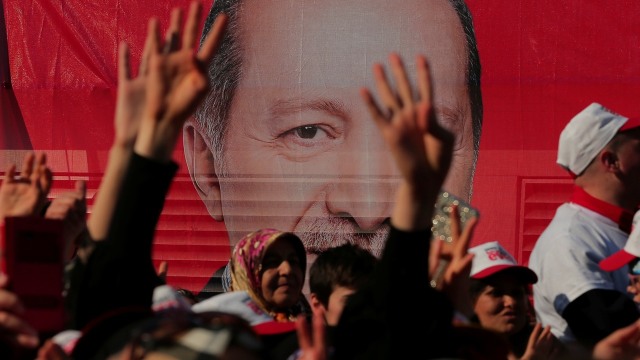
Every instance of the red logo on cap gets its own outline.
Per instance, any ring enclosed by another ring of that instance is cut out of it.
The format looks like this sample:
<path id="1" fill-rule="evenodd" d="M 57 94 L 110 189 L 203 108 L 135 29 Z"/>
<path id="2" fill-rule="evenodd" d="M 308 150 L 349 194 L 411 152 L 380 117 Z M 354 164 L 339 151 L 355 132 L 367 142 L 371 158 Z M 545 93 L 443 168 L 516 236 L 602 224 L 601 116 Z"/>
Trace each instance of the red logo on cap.
<path id="1" fill-rule="evenodd" d="M 485 250 L 488 257 L 491 261 L 501 260 L 508 259 L 509 257 L 510 256 L 501 249 L 497 247 L 494 248 L 489 248 Z"/>

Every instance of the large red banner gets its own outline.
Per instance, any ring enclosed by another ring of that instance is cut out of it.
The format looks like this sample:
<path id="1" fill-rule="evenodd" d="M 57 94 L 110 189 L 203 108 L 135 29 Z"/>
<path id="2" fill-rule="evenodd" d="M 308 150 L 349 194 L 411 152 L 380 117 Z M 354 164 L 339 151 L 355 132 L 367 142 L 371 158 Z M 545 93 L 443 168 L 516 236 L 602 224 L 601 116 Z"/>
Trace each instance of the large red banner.
<path id="1" fill-rule="evenodd" d="M 371 64 L 386 61 L 386 54 L 397 50 L 412 67 L 414 54 L 422 52 L 431 60 L 443 120 L 463 135 L 447 189 L 471 202 L 482 213 L 473 243 L 499 240 L 520 262 L 526 262 L 537 237 L 571 189 L 571 179 L 555 164 L 558 135 L 567 121 L 590 103 L 596 101 L 625 116 L 640 116 L 637 98 L 640 90 L 640 22 L 638 1 L 560 1 L 468 0 L 480 58 L 483 121 L 473 182 L 473 126 L 463 74 L 468 47 L 458 19 L 445 0 L 285 2 L 245 0 L 238 10 L 241 25 L 236 33 L 243 57 L 241 76 L 230 112 L 229 138 L 225 143 L 227 166 L 207 152 L 215 141 L 196 120 L 185 127 L 185 145 L 178 148 L 173 157 L 181 165 L 158 228 L 154 260 L 169 260 L 169 283 L 199 292 L 214 271 L 227 262 L 231 241 L 239 234 L 270 225 L 289 231 L 332 225 L 345 237 L 350 226 L 371 234 L 362 241 L 373 244 L 378 220 L 388 217 L 396 176 L 377 132 L 359 104 L 357 88 L 372 85 Z M 101 178 L 114 134 L 113 118 L 117 80 L 117 50 L 120 40 L 130 44 L 134 69 L 139 62 L 149 17 L 159 17 L 164 31 L 173 6 L 187 6 L 186 1 L 37 1 L 3 0 L 6 38 L 0 36 L 1 103 L 0 166 L 20 161 L 25 148 L 48 152 L 55 176 L 54 193 L 73 187 L 73 179 L 87 179 L 90 206 Z M 323 221 L 323 211 L 348 214 L 349 223 Z M 308 239 L 319 247 L 333 239 L 327 235 Z M 269 130 L 274 140 L 271 147 L 261 147 Z M 268 112 L 264 129 L 255 124 Z M 216 182 L 207 182 L 202 175 L 214 175 Z M 204 0 L 207 11 L 213 2 Z M 451 99 L 463 99 L 462 106 Z"/>

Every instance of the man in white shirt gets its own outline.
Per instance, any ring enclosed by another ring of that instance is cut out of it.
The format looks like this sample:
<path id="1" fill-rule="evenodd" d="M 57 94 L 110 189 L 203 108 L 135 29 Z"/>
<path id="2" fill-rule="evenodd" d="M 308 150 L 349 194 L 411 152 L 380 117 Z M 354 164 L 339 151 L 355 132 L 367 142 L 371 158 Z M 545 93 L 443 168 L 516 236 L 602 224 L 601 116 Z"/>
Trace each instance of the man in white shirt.
<path id="1" fill-rule="evenodd" d="M 617 114 L 594 102 L 576 115 L 565 128 L 560 137 L 557 163 L 569 171 L 574 179 L 575 187 L 570 201 L 560 206 L 551 222 L 536 243 L 529 261 L 529 267 L 538 274 L 540 281 L 533 286 L 534 305 L 538 322 L 552 327 L 553 334 L 565 343 L 576 340 L 590 347 L 615 330 L 631 323 L 639 317 L 638 309 L 625 291 L 629 282 L 627 266 L 613 272 L 603 271 L 598 265 L 601 260 L 622 249 L 629 235 L 633 215 L 640 201 L 640 119 L 631 119 Z"/>

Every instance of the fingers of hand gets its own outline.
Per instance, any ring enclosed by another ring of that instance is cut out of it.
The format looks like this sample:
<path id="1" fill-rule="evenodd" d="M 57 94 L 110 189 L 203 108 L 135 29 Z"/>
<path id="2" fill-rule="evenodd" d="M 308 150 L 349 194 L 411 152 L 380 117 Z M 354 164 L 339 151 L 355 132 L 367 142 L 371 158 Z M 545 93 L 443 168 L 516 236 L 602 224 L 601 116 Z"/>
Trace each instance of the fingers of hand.
<path id="1" fill-rule="evenodd" d="M 416 58 L 416 67 L 418 75 L 418 87 L 420 94 L 420 101 L 426 103 L 430 108 L 433 101 L 433 89 L 431 83 L 431 68 L 428 61 L 423 55 L 418 55 Z"/>
<path id="2" fill-rule="evenodd" d="M 18 333 L 15 339 L 19 346 L 30 348 L 34 348 L 38 346 L 39 342 L 39 339 L 37 334 L 35 330 L 30 330 L 29 332 L 25 333 Z M 30 332 L 33 331 L 33 333 Z"/>
<path id="3" fill-rule="evenodd" d="M 374 64 L 373 68 L 374 78 L 379 95 L 382 102 L 386 108 L 394 112 L 399 111 L 400 105 L 397 98 L 390 87 L 384 67 L 380 64 Z"/>
<path id="4" fill-rule="evenodd" d="M 315 349 L 319 351 L 323 350 L 326 346 L 325 341 L 325 336 L 324 319 L 322 315 L 316 312 L 313 316 L 313 344 Z"/>
<path id="5" fill-rule="evenodd" d="M 296 328 L 297 336 L 300 348 L 303 351 L 310 349 L 312 346 L 311 334 L 310 333 L 305 316 L 298 316 L 296 320 Z"/>
<path id="6" fill-rule="evenodd" d="M 430 247 L 429 262 L 429 270 L 430 276 L 432 279 L 437 268 L 439 259 L 440 259 L 443 249 L 443 241 L 436 239 L 431 241 Z"/>
<path id="7" fill-rule="evenodd" d="M 9 312 L 16 314 L 21 314 L 24 312 L 24 308 L 18 297 L 14 293 L 7 290 L 0 289 L 0 311 Z"/>
<path id="8" fill-rule="evenodd" d="M 225 14 L 220 14 L 216 18 L 212 27 L 208 34 L 206 39 L 199 52 L 197 56 L 198 60 L 205 64 L 208 64 L 219 47 L 222 41 L 227 26 L 228 20 L 228 16 Z"/>
<path id="9" fill-rule="evenodd" d="M 431 79 L 429 66 L 425 57 L 421 55 L 419 55 L 416 60 L 417 66 L 417 71 L 420 101 L 428 103 L 430 105 L 432 101 Z"/>
<path id="10" fill-rule="evenodd" d="M 470 271 L 474 255 L 474 254 L 470 253 L 469 254 L 465 254 L 460 260 L 453 262 L 452 263 L 452 269 L 454 274 L 462 274 L 467 273 L 467 277 L 468 275 L 469 270 Z"/>
<path id="11" fill-rule="evenodd" d="M 9 278 L 5 273 L 1 272 L 0 273 L 0 289 L 2 289 L 8 286 L 9 280 Z"/>
<path id="12" fill-rule="evenodd" d="M 3 181 L 3 186 L 4 184 L 8 184 L 14 182 L 15 182 L 15 174 L 16 166 L 13 164 L 11 164 L 7 169 L 5 173 Z"/>
<path id="13" fill-rule="evenodd" d="M 530 348 L 534 348 L 536 344 L 537 343 L 541 332 L 542 332 L 542 328 L 541 324 L 537 323 L 536 323 L 531 333 L 529 338 L 527 347 Z"/>
<path id="14" fill-rule="evenodd" d="M 159 24 L 157 18 L 150 18 L 148 25 L 148 29 L 146 41 L 149 43 L 149 48 L 150 58 L 152 54 L 157 54 L 160 50 L 160 42 L 158 33 L 159 31 Z"/>
<path id="15" fill-rule="evenodd" d="M 191 50 L 195 47 L 197 43 L 198 33 L 198 26 L 200 21 L 202 6 L 199 1 L 193 1 L 190 6 L 188 16 L 182 41 L 183 43 L 183 49 L 187 49 Z"/>
<path id="16" fill-rule="evenodd" d="M 131 75 L 130 68 L 130 62 L 129 58 L 130 56 L 129 47 L 126 42 L 122 41 L 119 45 L 118 54 L 118 78 L 119 84 L 123 84 L 130 79 Z"/>
<path id="17" fill-rule="evenodd" d="M 370 114 L 378 126 L 378 127 L 383 128 L 387 121 L 386 121 L 385 117 L 379 107 L 369 90 L 365 88 L 361 88 L 360 93 L 361 97 L 365 103 L 368 109 Z"/>
<path id="18" fill-rule="evenodd" d="M 153 48 L 154 44 L 153 43 L 153 37 L 147 36 L 145 40 L 143 51 L 141 56 L 141 60 L 138 73 L 138 77 L 147 75 L 148 71 L 149 63 L 150 56 L 154 49 Z"/>
<path id="19" fill-rule="evenodd" d="M 38 333 L 33 327 L 19 317 L 12 313 L 5 311 L 0 311 L 0 328 L 6 333 L 12 334 L 16 342 L 26 346 L 35 347 L 38 343 Z"/>
<path id="20" fill-rule="evenodd" d="M 473 217 L 467 221 L 464 229 L 461 235 L 455 245 L 456 246 L 455 250 L 456 254 L 461 255 L 466 254 L 472 239 L 474 230 L 477 223 L 477 218 Z"/>
<path id="21" fill-rule="evenodd" d="M 410 82 L 407 76 L 405 68 L 403 63 L 401 59 L 398 54 L 392 53 L 389 57 L 391 67 L 395 80 L 398 90 L 398 94 L 402 103 L 402 107 L 408 107 L 413 106 L 414 102 L 413 94 Z"/>
<path id="22" fill-rule="evenodd" d="M 47 196 L 48 195 L 51 188 L 53 179 L 53 175 L 51 171 L 48 167 L 45 167 L 43 173 L 40 178 L 39 183 L 40 181 L 40 189 L 42 190 L 43 196 Z"/>
<path id="23" fill-rule="evenodd" d="M 417 127 L 421 134 L 427 134 L 430 130 L 429 118 L 430 112 L 430 105 L 425 102 L 420 102 L 417 106 Z"/>
<path id="24" fill-rule="evenodd" d="M 20 176 L 23 179 L 29 179 L 33 170 L 34 163 L 35 159 L 35 155 L 33 152 L 29 152 L 25 157 L 23 160 L 23 164 Z"/>
<path id="25" fill-rule="evenodd" d="M 31 171 L 29 178 L 32 184 L 38 187 L 38 188 L 42 188 L 43 182 L 40 181 L 46 176 L 46 153 L 40 153 L 36 158 Z"/>
<path id="26" fill-rule="evenodd" d="M 181 26 L 182 14 L 182 8 L 174 8 L 171 13 L 171 17 L 170 24 L 165 37 L 165 45 L 164 43 L 163 53 L 168 54 L 178 49 L 180 44 L 179 43 L 179 35 Z"/>

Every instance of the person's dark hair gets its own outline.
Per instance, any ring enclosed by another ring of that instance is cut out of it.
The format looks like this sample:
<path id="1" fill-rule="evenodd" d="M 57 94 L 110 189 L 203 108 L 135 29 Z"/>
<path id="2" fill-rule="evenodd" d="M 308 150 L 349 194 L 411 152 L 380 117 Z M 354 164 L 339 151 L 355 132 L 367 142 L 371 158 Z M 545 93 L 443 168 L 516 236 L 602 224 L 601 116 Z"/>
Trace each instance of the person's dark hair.
<path id="1" fill-rule="evenodd" d="M 520 273 L 516 272 L 519 270 L 511 269 L 506 269 L 485 278 L 481 279 L 469 278 L 469 294 L 473 304 L 484 290 L 486 286 L 492 284 L 497 275 L 504 274 L 513 274 L 517 277 Z M 529 284 L 526 279 L 519 278 L 521 279 L 519 280 L 524 288 L 526 293 L 529 294 L 531 290 Z"/>
<path id="2" fill-rule="evenodd" d="M 233 98 L 241 77 L 243 56 L 244 50 L 238 40 L 239 32 L 238 18 L 242 0 L 215 0 L 206 20 L 201 39 L 201 44 L 206 37 L 216 17 L 221 13 L 225 13 L 229 18 L 226 34 L 208 70 L 211 86 L 208 94 L 203 102 L 196 112 L 195 118 L 199 127 L 206 133 L 210 140 L 215 160 L 224 166 L 221 156 L 228 117 Z M 467 80 L 472 118 L 474 153 L 474 169 L 478 154 L 483 118 L 483 105 L 481 91 L 481 68 L 472 16 L 469 9 L 463 0 L 448 0 L 456 12 L 461 22 L 466 40 L 466 48 L 468 53 L 467 66 Z"/>
<path id="3" fill-rule="evenodd" d="M 319 301 L 326 307 L 328 306 L 329 298 L 334 289 L 339 286 L 356 289 L 359 289 L 372 273 L 377 262 L 377 258 L 369 252 L 355 244 L 347 243 L 336 247 L 327 249 L 318 256 L 312 265 L 309 271 L 309 284 L 310 292 L 316 295 Z"/>
<path id="4" fill-rule="evenodd" d="M 471 278 L 469 281 L 469 293 L 471 300 L 472 304 L 475 304 L 476 301 L 485 288 L 488 284 L 488 283 L 482 280 Z"/>
<path id="5" fill-rule="evenodd" d="M 621 147 L 624 144 L 631 139 L 639 138 L 640 134 L 640 128 L 634 128 L 616 133 L 612 139 L 607 146 L 611 151 L 617 152 Z"/>

